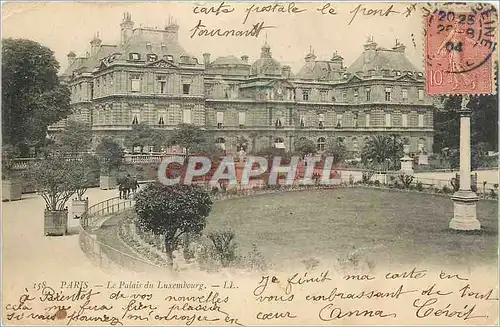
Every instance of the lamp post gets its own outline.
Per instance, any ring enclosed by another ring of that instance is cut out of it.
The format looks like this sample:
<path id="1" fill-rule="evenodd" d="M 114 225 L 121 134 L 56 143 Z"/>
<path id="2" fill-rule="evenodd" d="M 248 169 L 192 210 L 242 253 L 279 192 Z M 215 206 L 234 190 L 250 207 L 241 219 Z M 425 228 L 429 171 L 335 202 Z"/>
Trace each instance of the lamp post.
<path id="1" fill-rule="evenodd" d="M 460 112 L 460 188 L 452 197 L 454 204 L 454 216 L 450 222 L 449 227 L 456 230 L 480 230 L 480 223 L 477 219 L 476 208 L 478 197 L 471 189 L 471 147 L 470 122 L 471 110 L 465 106 L 470 100 L 470 96 L 466 95 L 462 95 L 462 100 Z"/>

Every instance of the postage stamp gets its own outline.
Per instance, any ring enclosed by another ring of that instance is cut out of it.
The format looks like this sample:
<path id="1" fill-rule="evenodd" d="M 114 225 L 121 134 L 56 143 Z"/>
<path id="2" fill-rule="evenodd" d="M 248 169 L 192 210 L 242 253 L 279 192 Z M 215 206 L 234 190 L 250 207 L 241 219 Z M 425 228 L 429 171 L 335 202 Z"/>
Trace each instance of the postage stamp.
<path id="1" fill-rule="evenodd" d="M 497 46 L 496 38 L 497 32 L 497 12 L 495 7 L 476 4 L 470 4 L 466 6 L 450 5 L 441 7 L 432 11 L 424 8 L 425 18 L 425 56 L 426 92 L 433 95 L 444 94 L 489 94 L 493 92 L 494 80 L 493 64 L 495 51 Z"/>

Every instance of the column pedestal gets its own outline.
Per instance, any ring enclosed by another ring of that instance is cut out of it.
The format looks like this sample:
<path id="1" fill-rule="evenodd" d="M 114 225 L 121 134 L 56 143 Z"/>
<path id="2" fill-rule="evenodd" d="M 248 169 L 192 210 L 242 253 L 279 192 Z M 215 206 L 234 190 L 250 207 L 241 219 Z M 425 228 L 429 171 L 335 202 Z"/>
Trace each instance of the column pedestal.
<path id="1" fill-rule="evenodd" d="M 466 108 L 466 102 L 469 98 L 462 95 L 462 106 L 460 112 L 461 116 L 460 121 L 460 189 L 451 197 L 454 202 L 454 216 L 449 225 L 450 229 L 461 230 L 479 230 L 481 227 L 476 215 L 476 205 L 479 200 L 477 194 L 471 190 L 471 148 L 470 144 L 471 140 L 470 133 L 470 109 Z"/>
<path id="2" fill-rule="evenodd" d="M 454 218 L 450 221 L 449 226 L 451 229 L 460 230 L 478 230 L 481 228 L 480 223 L 477 219 L 476 214 L 476 205 L 479 199 L 475 192 L 469 191 L 459 190 L 451 197 L 454 202 Z"/>

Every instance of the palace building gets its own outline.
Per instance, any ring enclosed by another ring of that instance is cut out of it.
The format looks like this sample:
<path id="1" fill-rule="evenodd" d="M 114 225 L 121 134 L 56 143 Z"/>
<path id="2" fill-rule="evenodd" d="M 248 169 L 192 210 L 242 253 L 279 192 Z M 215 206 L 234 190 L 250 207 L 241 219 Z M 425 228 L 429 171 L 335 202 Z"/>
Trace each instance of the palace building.
<path id="1" fill-rule="evenodd" d="M 274 147 L 292 151 L 296 140 L 306 138 L 315 141 L 320 152 L 328 141 L 341 139 L 351 152 L 358 152 L 369 137 L 375 134 L 397 134 L 409 140 L 411 153 L 431 152 L 433 140 L 433 100 L 424 93 L 424 77 L 405 56 L 405 46 L 397 42 L 391 49 L 382 48 L 370 38 L 364 46 L 358 59 L 349 67 L 345 67 L 341 56 L 336 51 L 330 59 L 319 59 L 311 50 L 305 57 L 303 66 L 296 74 L 273 58 L 271 46 L 267 42 L 262 46 L 260 57 L 253 61 L 246 55 L 239 57 L 230 55 L 213 59 L 209 53 L 204 53 L 201 61 L 184 50 L 178 41 L 179 26 L 172 21 L 163 29 L 135 27 L 130 14 L 125 13 L 121 25 L 121 39 L 118 45 L 104 45 L 97 34 L 90 42 L 91 50 L 85 57 L 77 57 L 73 51 L 68 54 L 69 66 L 62 77 L 71 90 L 71 104 L 74 109 L 74 118 L 91 123 L 96 142 L 104 135 L 111 136 L 121 142 L 134 125 L 143 122 L 166 133 L 181 123 L 190 123 L 202 127 L 213 141 L 229 152 L 235 153 L 242 148 L 248 151 Z"/>

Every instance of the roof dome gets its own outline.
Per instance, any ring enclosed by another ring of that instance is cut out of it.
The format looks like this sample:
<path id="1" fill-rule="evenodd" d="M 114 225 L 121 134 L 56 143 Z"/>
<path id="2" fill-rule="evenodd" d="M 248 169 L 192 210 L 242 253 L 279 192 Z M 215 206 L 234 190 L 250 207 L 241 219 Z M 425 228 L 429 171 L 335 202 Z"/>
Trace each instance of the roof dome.
<path id="1" fill-rule="evenodd" d="M 281 65 L 279 62 L 272 58 L 271 49 L 267 42 L 261 47 L 261 57 L 251 65 L 251 75 L 281 75 Z"/>

